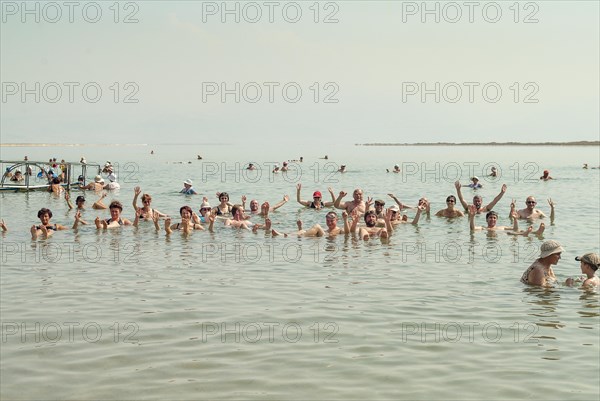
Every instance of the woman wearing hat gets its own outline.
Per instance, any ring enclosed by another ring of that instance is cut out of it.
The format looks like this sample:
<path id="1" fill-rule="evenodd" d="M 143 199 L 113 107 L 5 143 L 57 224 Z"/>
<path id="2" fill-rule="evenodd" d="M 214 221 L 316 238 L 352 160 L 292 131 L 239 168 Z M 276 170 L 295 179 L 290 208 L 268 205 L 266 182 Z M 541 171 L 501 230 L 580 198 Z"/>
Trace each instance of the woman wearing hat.
<path id="1" fill-rule="evenodd" d="M 559 242 L 554 240 L 550 240 L 543 243 L 540 248 L 540 256 L 523 274 L 521 278 L 521 282 L 528 285 L 545 286 L 551 286 L 556 283 L 556 276 L 555 276 L 551 266 L 557 264 L 561 257 L 561 254 L 564 250 Z"/>
<path id="2" fill-rule="evenodd" d="M 580 261 L 581 272 L 587 276 L 582 283 L 582 287 L 591 286 L 600 286 L 600 278 L 594 275 L 600 266 L 600 255 L 593 253 L 588 253 L 581 256 L 575 257 L 575 261 Z M 571 286 L 573 285 L 575 280 L 572 278 L 568 278 L 566 281 L 566 285 Z"/>
<path id="3" fill-rule="evenodd" d="M 81 187 L 81 189 L 86 190 L 90 190 L 99 191 L 103 189 L 104 185 L 104 180 L 100 175 L 96 175 L 94 179 L 94 182 L 90 182 L 87 186 Z"/>

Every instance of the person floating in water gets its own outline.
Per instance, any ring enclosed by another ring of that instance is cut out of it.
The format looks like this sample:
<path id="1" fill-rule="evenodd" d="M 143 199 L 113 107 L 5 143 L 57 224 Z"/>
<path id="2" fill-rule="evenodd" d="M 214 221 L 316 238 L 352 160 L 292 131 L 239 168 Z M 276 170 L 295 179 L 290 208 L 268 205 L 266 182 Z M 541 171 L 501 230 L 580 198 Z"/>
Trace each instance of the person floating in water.
<path id="1" fill-rule="evenodd" d="M 549 170 L 545 170 L 544 169 L 543 174 L 540 178 L 540 180 L 546 181 L 551 180 L 554 178 L 549 175 Z"/>

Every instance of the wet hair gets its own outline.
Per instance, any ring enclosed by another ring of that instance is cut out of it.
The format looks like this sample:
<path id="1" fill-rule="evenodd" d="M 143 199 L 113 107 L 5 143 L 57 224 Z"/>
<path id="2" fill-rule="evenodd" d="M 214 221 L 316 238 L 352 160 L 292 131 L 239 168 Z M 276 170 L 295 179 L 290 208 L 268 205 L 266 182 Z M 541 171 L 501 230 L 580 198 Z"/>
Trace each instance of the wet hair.
<path id="1" fill-rule="evenodd" d="M 143 194 L 141 198 L 141 199 L 143 203 L 146 199 L 147 200 L 151 201 L 152 199 L 152 197 L 148 194 Z"/>
<path id="2" fill-rule="evenodd" d="M 219 200 L 223 197 L 227 197 L 228 201 L 229 200 L 229 196 L 228 193 L 224 192 L 223 192 L 219 194 Z"/>
<path id="3" fill-rule="evenodd" d="M 43 208 L 38 211 L 37 216 L 39 218 L 41 218 L 43 215 L 48 214 L 51 219 L 53 215 L 50 209 L 44 208 Z"/>
<path id="4" fill-rule="evenodd" d="M 476 195 L 472 198 L 475 200 L 475 199 L 479 199 L 482 200 L 482 196 L 480 195 Z"/>
<path id="5" fill-rule="evenodd" d="M 490 217 L 491 216 L 493 216 L 498 217 L 498 213 L 494 211 L 489 211 L 486 215 L 486 219 Z"/>
<path id="6" fill-rule="evenodd" d="M 337 213 L 333 211 L 331 211 L 327 213 L 325 217 L 327 218 L 328 217 L 337 219 L 338 217 Z"/>
<path id="7" fill-rule="evenodd" d="M 456 197 L 453 195 L 451 195 L 446 198 L 446 202 L 447 202 L 451 199 L 453 199 L 456 203 Z"/>
<path id="8" fill-rule="evenodd" d="M 85 197 L 81 195 L 76 198 L 76 203 L 81 202 L 79 201 L 85 202 Z"/>
<path id="9" fill-rule="evenodd" d="M 110 203 L 109 208 L 110 209 L 118 208 L 121 212 L 123 209 L 123 207 L 120 201 L 115 200 Z"/>
<path id="10" fill-rule="evenodd" d="M 180 208 L 180 216 L 182 216 L 183 211 L 186 210 L 188 211 L 191 216 L 193 213 L 192 208 L 186 205 Z"/>

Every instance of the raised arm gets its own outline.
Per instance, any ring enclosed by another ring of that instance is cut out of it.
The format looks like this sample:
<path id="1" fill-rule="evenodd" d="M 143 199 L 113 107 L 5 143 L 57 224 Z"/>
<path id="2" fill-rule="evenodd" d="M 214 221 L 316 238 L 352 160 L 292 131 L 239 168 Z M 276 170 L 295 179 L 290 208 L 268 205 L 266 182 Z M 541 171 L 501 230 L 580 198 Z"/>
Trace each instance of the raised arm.
<path id="1" fill-rule="evenodd" d="M 342 217 L 344 225 L 344 229 L 343 230 L 346 235 L 350 233 L 351 232 L 350 225 L 348 219 L 348 213 L 344 210 L 342 213 Z"/>
<path id="2" fill-rule="evenodd" d="M 70 211 L 71 210 L 74 208 L 74 207 L 70 199 L 70 196 L 68 191 L 65 191 L 65 199 L 68 207 Z"/>
<path id="3" fill-rule="evenodd" d="M 389 209 L 387 209 L 387 211 L 385 215 L 385 222 L 388 238 L 393 234 L 393 226 L 391 222 L 392 216 L 392 211 Z"/>
<path id="4" fill-rule="evenodd" d="M 474 222 L 474 217 L 476 213 L 476 206 L 474 205 L 469 205 L 468 207 L 469 221 L 470 231 L 472 232 L 476 230 L 476 228 Z"/>
<path id="5" fill-rule="evenodd" d="M 426 207 L 422 205 L 421 205 L 417 207 L 417 211 L 415 216 L 411 224 L 415 225 L 419 223 L 418 222 L 420 218 L 421 213 L 425 210 L 426 210 Z"/>
<path id="6" fill-rule="evenodd" d="M 310 204 L 310 202 L 302 200 L 301 199 L 301 190 L 302 184 L 300 183 L 298 183 L 296 187 L 297 188 L 297 192 L 296 194 L 297 198 L 297 202 L 304 206 L 309 206 Z"/>
<path id="7" fill-rule="evenodd" d="M 7 232 L 8 230 L 7 225 L 6 225 L 4 220 L 2 220 L 4 219 L 0 220 L 0 228 L 1 228 L 3 232 Z"/>
<path id="8" fill-rule="evenodd" d="M 456 181 L 455 183 L 455 187 L 457 191 L 457 195 L 461 204 L 465 210 L 468 210 L 469 206 L 465 200 L 462 194 L 460 181 Z"/>
<path id="9" fill-rule="evenodd" d="M 289 201 L 289 197 L 288 195 L 284 195 L 283 199 L 272 207 L 271 209 L 270 207 L 270 211 L 274 211 L 282 206 Z"/>
<path id="10" fill-rule="evenodd" d="M 551 224 L 553 224 L 555 216 L 555 209 L 554 204 L 551 198 L 549 198 L 548 201 L 549 204 L 551 209 L 550 220 Z"/>
<path id="11" fill-rule="evenodd" d="M 367 197 L 367 201 L 365 203 L 365 215 L 369 210 L 370 208 L 373 203 L 373 198 L 371 197 Z"/>
<path id="12" fill-rule="evenodd" d="M 107 207 L 103 202 L 103 199 L 107 196 L 106 192 L 103 192 L 101 196 L 92 206 L 93 209 L 99 210 L 103 210 L 108 209 L 108 205 Z"/>
<path id="13" fill-rule="evenodd" d="M 486 207 L 486 211 L 491 211 L 493 208 L 497 203 L 504 195 L 505 194 L 507 189 L 507 185 L 505 184 L 503 184 L 500 192 Z"/>
<path id="14" fill-rule="evenodd" d="M 342 207 L 340 206 L 342 198 L 346 196 L 347 194 L 346 192 L 342 191 L 340 191 L 339 195 L 335 201 L 334 203 L 334 207 L 338 209 L 345 209 L 345 207 Z"/>
<path id="15" fill-rule="evenodd" d="M 330 187 L 328 187 L 328 191 L 330 194 L 332 198 L 332 201 L 328 202 L 322 202 L 323 206 L 327 207 L 331 207 L 334 206 L 336 198 L 332 188 Z"/>
<path id="16" fill-rule="evenodd" d="M 393 193 L 389 193 L 388 196 L 392 198 L 396 203 L 400 209 L 401 210 L 405 208 L 409 208 L 406 205 L 402 204 L 399 200 Z"/>
<path id="17" fill-rule="evenodd" d="M 242 195 L 241 199 L 242 205 L 242 210 L 246 210 L 246 202 L 247 198 L 246 195 Z"/>
<path id="18" fill-rule="evenodd" d="M 134 197 L 132 203 L 134 210 L 136 210 L 138 209 L 137 204 L 137 199 L 141 192 L 141 190 L 140 186 L 136 186 L 134 189 Z"/>
<path id="19" fill-rule="evenodd" d="M 171 218 L 169 217 L 168 216 L 165 220 L 164 224 L 164 228 L 167 235 L 169 235 L 172 233 L 171 222 Z"/>

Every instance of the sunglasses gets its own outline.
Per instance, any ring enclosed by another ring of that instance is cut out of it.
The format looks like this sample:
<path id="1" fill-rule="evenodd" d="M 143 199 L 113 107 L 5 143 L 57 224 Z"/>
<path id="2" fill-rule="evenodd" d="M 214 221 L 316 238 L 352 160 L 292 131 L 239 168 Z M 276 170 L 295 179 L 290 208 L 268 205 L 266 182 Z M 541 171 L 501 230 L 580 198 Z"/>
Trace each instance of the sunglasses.
<path id="1" fill-rule="evenodd" d="M 535 204 L 538 202 L 534 201 L 526 201 L 526 204 Z"/>
<path id="2" fill-rule="evenodd" d="M 145 204 L 149 204 L 152 202 L 149 200 L 145 200 L 143 201 L 141 202 Z"/>
<path id="3" fill-rule="evenodd" d="M 205 211 L 209 211 L 212 209 L 210 208 L 202 208 L 201 207 L 200 212 Z"/>
<path id="4" fill-rule="evenodd" d="M 457 202 L 453 199 L 448 199 L 447 198 L 446 203 L 454 203 Z"/>

